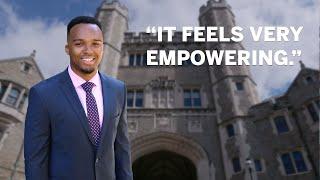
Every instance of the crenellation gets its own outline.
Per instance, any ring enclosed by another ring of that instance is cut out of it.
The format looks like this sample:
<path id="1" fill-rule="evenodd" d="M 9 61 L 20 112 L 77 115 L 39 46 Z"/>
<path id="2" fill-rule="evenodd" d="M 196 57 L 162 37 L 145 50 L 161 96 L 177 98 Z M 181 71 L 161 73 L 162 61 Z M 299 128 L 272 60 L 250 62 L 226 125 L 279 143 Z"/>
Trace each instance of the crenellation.
<path id="1" fill-rule="evenodd" d="M 170 44 L 183 44 L 181 43 L 188 44 L 205 44 L 201 42 L 196 42 L 195 43 L 193 33 L 192 35 L 188 37 L 188 41 L 186 42 L 182 42 L 182 31 L 178 31 L 173 33 L 172 42 L 168 42 L 167 39 L 167 32 L 163 32 L 162 37 L 163 35 L 163 41 L 161 42 L 158 41 L 158 38 L 156 33 L 137 32 L 126 32 L 125 35 L 124 39 L 124 43 L 154 43 L 163 44 L 161 43 Z"/>
<path id="2" fill-rule="evenodd" d="M 225 1 L 227 0 L 208 0 L 206 5 L 201 6 L 200 10 L 200 14 L 202 12 L 204 12 L 212 8 L 226 8 L 231 9 L 231 6 Z"/>
<path id="3" fill-rule="evenodd" d="M 199 18 L 200 18 L 209 11 L 214 10 L 222 10 L 227 9 L 228 13 L 230 13 L 233 18 L 235 17 L 235 16 L 230 5 L 228 4 L 226 0 L 208 0 L 206 5 L 201 6 L 201 8 L 199 10 Z"/>
<path id="4" fill-rule="evenodd" d="M 127 16 L 128 8 L 126 6 L 118 1 L 114 1 L 110 3 L 103 1 L 98 9 L 99 10 L 97 11 L 98 13 L 100 9 L 101 10 L 115 9 L 116 8 L 122 10 L 123 14 L 126 14 Z"/>

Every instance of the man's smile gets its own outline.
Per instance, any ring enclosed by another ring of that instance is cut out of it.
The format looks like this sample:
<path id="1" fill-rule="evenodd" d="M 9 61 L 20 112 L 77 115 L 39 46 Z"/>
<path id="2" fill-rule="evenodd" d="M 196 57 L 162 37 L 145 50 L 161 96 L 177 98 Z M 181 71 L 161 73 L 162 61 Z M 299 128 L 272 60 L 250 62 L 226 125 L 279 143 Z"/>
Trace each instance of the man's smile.
<path id="1" fill-rule="evenodd" d="M 81 57 L 80 59 L 84 61 L 92 61 L 96 59 L 93 57 Z"/>
<path id="2" fill-rule="evenodd" d="M 85 64 L 89 65 L 93 65 L 96 61 L 95 62 L 96 58 L 92 57 L 81 57 L 80 60 L 82 62 Z"/>

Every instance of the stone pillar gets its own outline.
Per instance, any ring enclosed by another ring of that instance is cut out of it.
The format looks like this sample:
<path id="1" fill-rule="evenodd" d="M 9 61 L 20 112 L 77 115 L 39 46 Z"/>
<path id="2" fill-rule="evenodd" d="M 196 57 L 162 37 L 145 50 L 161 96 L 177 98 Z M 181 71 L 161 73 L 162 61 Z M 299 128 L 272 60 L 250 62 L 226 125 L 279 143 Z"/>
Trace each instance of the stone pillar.
<path id="1" fill-rule="evenodd" d="M 104 39 L 104 52 L 103 59 L 99 67 L 100 71 L 114 77 L 117 77 L 118 69 L 120 63 L 121 55 L 121 46 L 124 40 L 124 34 L 128 28 L 128 11 L 126 7 L 117 1 L 111 1 L 113 2 L 104 1 L 97 11 L 96 18 L 100 21 L 103 27 Z"/>
<path id="2" fill-rule="evenodd" d="M 2 103 L 5 103 L 5 101 L 9 94 L 12 88 L 12 83 L 9 83 L 8 87 L 7 87 L 6 91 L 3 96 L 1 100 Z"/>
<path id="3" fill-rule="evenodd" d="M 23 97 L 26 90 L 27 89 L 22 89 L 22 90 L 19 95 L 19 96 L 15 105 L 15 106 L 17 109 L 19 105 L 21 100 L 22 100 Z"/>

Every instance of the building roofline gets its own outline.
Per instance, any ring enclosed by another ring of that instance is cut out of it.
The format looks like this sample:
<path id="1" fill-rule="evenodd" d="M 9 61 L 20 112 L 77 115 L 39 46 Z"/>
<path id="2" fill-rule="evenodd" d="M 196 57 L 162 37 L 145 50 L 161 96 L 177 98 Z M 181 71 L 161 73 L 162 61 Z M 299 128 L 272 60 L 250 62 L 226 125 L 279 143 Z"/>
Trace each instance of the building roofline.
<path id="1" fill-rule="evenodd" d="M 40 69 L 35 59 L 35 55 L 36 51 L 34 49 L 33 52 L 28 56 L 17 57 L 9 58 L 2 59 L 2 61 L 0 58 L 0 64 L 4 62 L 22 61 L 24 60 L 27 61 L 32 61 L 35 65 L 36 69 L 39 73 L 40 77 L 44 80 L 45 79 L 43 74 Z"/>

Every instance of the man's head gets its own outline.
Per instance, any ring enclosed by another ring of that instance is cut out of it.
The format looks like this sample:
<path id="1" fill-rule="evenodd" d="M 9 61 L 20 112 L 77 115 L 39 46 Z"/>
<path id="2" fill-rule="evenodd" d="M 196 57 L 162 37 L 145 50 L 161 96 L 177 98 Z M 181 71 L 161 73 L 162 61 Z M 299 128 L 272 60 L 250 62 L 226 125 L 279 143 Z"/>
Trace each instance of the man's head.
<path id="1" fill-rule="evenodd" d="M 84 79 L 89 80 L 96 72 L 101 61 L 103 53 L 103 35 L 101 25 L 98 20 L 92 17 L 84 16 L 80 16 L 75 18 L 70 21 L 67 27 L 67 44 L 65 48 L 66 53 L 70 56 L 70 64 L 73 71 Z"/>

